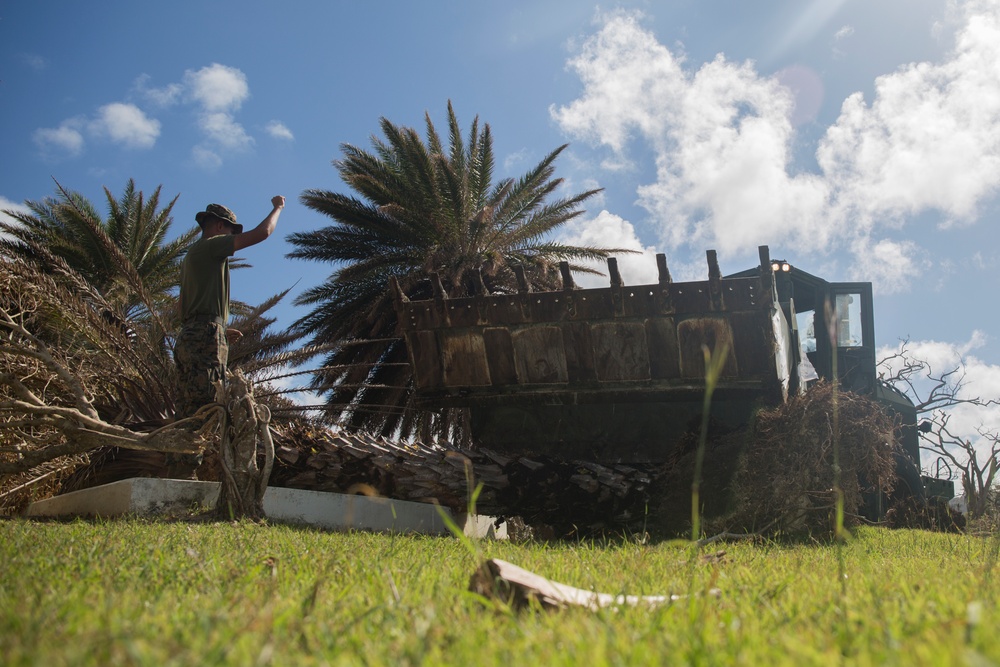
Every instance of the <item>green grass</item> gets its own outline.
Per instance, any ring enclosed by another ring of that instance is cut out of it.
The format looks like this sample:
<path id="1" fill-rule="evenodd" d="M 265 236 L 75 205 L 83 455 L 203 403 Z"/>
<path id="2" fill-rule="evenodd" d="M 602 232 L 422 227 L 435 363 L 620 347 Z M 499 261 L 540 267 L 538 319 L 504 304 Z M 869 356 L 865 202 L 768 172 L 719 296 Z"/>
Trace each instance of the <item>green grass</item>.
<path id="1" fill-rule="evenodd" d="M 832 544 L 714 544 L 728 553 L 721 562 L 692 564 L 689 543 L 641 544 L 633 541 L 561 544 L 480 542 L 483 558 L 500 557 L 560 582 L 607 592 L 638 594 L 689 593 L 693 596 L 662 609 L 512 613 L 465 591 L 476 561 L 468 548 L 454 538 L 331 533 L 274 525 L 127 520 L 65 523 L 0 520 L 0 663 L 7 665 L 125 664 L 354 665 L 441 664 L 467 665 L 856 664 L 940 665 L 1000 663 L 996 539 L 865 528 L 842 547 L 844 580 L 838 581 L 838 554 Z M 982 606 L 981 622 L 975 628 L 967 625 L 969 603 Z M 713 586 L 723 593 L 717 598 L 702 594 Z"/>

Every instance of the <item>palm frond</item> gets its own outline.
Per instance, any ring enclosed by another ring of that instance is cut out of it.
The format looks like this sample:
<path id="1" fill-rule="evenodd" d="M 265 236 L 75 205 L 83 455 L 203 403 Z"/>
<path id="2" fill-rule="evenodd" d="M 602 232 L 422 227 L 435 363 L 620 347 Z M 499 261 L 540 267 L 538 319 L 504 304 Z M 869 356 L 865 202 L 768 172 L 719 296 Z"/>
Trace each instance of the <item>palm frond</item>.
<path id="1" fill-rule="evenodd" d="M 475 287 L 481 273 L 490 290 L 513 293 L 517 288 L 513 267 L 520 263 L 537 288 L 559 284 L 558 261 L 570 261 L 575 270 L 591 271 L 584 262 L 607 257 L 610 249 L 565 245 L 554 240 L 554 231 L 582 213 L 581 205 L 600 190 L 552 200 L 563 181 L 554 177 L 554 163 L 567 146 L 558 146 L 522 177 L 494 180 L 493 139 L 489 125 L 474 119 L 467 134 L 463 133 L 450 100 L 447 108 L 448 146 L 425 113 L 425 138 L 382 117 L 379 122 L 381 136 L 373 136 L 370 150 L 342 144 L 342 158 L 334 163 L 339 177 L 357 196 L 316 189 L 304 191 L 301 203 L 333 220 L 330 226 L 290 235 L 291 257 L 332 264 L 327 280 L 297 296 L 295 304 L 312 308 L 291 327 L 310 339 L 310 344 L 332 346 L 310 386 L 324 393 L 332 421 L 385 434 L 462 430 L 463 415 L 452 411 L 431 414 L 415 409 L 406 345 L 395 336 L 396 316 L 387 288 L 389 276 L 395 277 L 408 298 L 430 298 L 430 272 L 437 273 L 449 296 L 464 296 Z"/>

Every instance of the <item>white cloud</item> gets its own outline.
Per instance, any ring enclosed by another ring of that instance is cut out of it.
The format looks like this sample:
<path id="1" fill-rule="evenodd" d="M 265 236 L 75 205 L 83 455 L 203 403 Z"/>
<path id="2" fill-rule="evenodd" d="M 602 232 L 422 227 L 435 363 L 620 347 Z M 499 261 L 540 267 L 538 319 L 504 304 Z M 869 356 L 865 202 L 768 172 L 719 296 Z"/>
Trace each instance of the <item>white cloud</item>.
<path id="1" fill-rule="evenodd" d="M 603 17 L 603 25 L 568 63 L 584 85 L 580 97 L 564 106 L 550 108 L 553 119 L 569 134 L 609 149 L 614 163 L 629 164 L 634 150 L 651 150 L 657 166 L 656 180 L 638 185 L 639 203 L 648 210 L 667 248 L 714 247 L 729 254 L 779 239 L 805 253 L 844 249 L 881 253 L 879 288 L 901 290 L 923 265 L 922 252 L 913 242 L 899 243 L 882 238 L 908 224 L 910 216 L 933 210 L 943 214 L 946 224 L 973 221 L 980 205 L 1000 188 L 1000 0 L 972 0 L 964 5 L 966 14 L 953 51 L 943 64 L 915 63 L 878 79 L 870 107 L 859 92 L 845 100 L 839 119 L 828 129 L 817 149 L 818 173 L 802 173 L 791 168 L 791 153 L 796 136 L 791 120 L 795 106 L 792 92 L 775 78 L 761 76 L 751 63 L 732 63 L 721 56 L 693 71 L 642 26 L 637 15 L 619 12 Z M 869 254 L 858 254 L 855 262 L 871 269 Z"/>
<path id="2" fill-rule="evenodd" d="M 96 117 L 89 125 L 90 131 L 96 135 L 109 137 L 112 141 L 131 149 L 153 147 L 160 133 L 160 122 L 149 118 L 137 107 L 131 104 L 113 103 L 101 107 L 98 111 Z"/>
<path id="3" fill-rule="evenodd" d="M 977 212 L 977 207 L 1000 187 L 1000 2 L 968 2 L 965 25 L 958 32 L 955 50 L 943 64 L 917 63 L 876 79 L 874 100 L 869 107 L 859 92 L 845 100 L 839 120 L 827 131 L 817 153 L 820 166 L 837 191 L 837 206 L 869 227 L 879 217 L 896 220 L 928 210 L 941 211 L 949 221 L 971 221 Z"/>
<path id="4" fill-rule="evenodd" d="M 505 171 L 509 173 L 515 171 L 529 159 L 531 152 L 526 148 L 521 149 L 509 154 L 504 159 L 503 165 Z"/>
<path id="5" fill-rule="evenodd" d="M 270 386 L 274 392 L 278 392 L 297 406 L 318 406 L 324 403 L 322 396 L 313 391 L 303 388 L 303 376 L 308 379 L 306 371 L 311 370 L 298 366 L 282 370 L 288 372 L 273 379 L 264 377 L 259 382 Z M 298 388 L 299 391 L 290 391 Z"/>
<path id="6" fill-rule="evenodd" d="M 137 78 L 134 87 L 137 92 L 152 103 L 164 107 L 183 102 L 194 106 L 197 127 L 203 135 L 203 142 L 192 149 L 192 155 L 197 164 L 207 169 L 214 169 L 219 166 L 227 153 L 246 150 L 254 146 L 255 140 L 236 119 L 236 114 L 250 95 L 247 77 L 240 69 L 216 63 L 194 70 L 185 70 L 180 83 L 173 83 L 157 88 L 148 86 L 150 77 L 144 74 Z M 264 129 L 273 137 L 284 140 L 295 140 L 292 132 L 283 124 L 278 121 L 271 121 Z"/>
<path id="7" fill-rule="evenodd" d="M 288 127 L 279 121 L 273 120 L 268 123 L 265 128 L 269 135 L 276 139 L 294 141 L 294 135 Z"/>
<path id="8" fill-rule="evenodd" d="M 709 243 L 724 253 L 765 243 L 779 233 L 811 248 L 821 248 L 828 240 L 829 228 L 812 225 L 829 195 L 820 177 L 806 174 L 791 177 L 787 170 L 793 129 L 789 119 L 794 104 L 791 92 L 776 81 L 758 76 L 750 64 L 733 64 L 720 56 L 692 74 L 630 14 L 612 14 L 598 34 L 586 42 L 580 55 L 570 62 L 586 86 L 580 98 L 569 105 L 551 110 L 556 121 L 569 133 L 610 147 L 619 156 L 625 152 L 634 132 L 654 150 L 657 164 L 657 181 L 639 186 L 640 203 L 651 213 L 668 248 Z"/>
<path id="9" fill-rule="evenodd" d="M 837 42 L 842 41 L 854 35 L 855 30 L 853 26 L 849 25 L 845 25 L 838 29 L 834 37 Z"/>
<path id="10" fill-rule="evenodd" d="M 84 124 L 80 118 L 72 118 L 64 121 L 56 128 L 38 128 L 33 134 L 33 140 L 45 157 L 76 157 L 82 153 L 85 143 L 81 130 Z"/>
<path id="11" fill-rule="evenodd" d="M 655 257 L 657 250 L 651 246 L 644 246 L 639 239 L 632 224 L 620 217 L 605 210 L 599 213 L 595 218 L 571 221 L 562 228 L 559 241 L 567 244 L 594 247 L 619 248 L 637 251 L 641 254 L 620 254 L 616 256 L 620 273 L 625 285 L 636 285 L 657 283 L 658 277 Z M 600 276 L 577 274 L 575 280 L 583 288 L 606 287 L 608 283 L 606 261 L 592 263 L 592 267 L 606 275 Z"/>
<path id="12" fill-rule="evenodd" d="M 584 44 L 580 54 L 569 62 L 570 68 L 576 71 L 584 85 L 585 90 L 581 98 L 564 107 L 550 109 L 552 116 L 567 132 L 608 146 L 619 154 L 623 151 L 634 129 L 654 141 L 667 141 L 666 130 L 675 119 L 676 109 L 672 103 L 688 84 L 681 66 L 683 61 L 657 42 L 654 36 L 640 26 L 638 16 L 620 12 L 609 15 L 605 26 Z"/>
<path id="13" fill-rule="evenodd" d="M 198 125 L 210 145 L 196 149 L 195 155 L 210 156 L 214 159 L 197 160 L 199 164 L 214 164 L 222 159 L 218 151 L 237 151 L 249 148 L 254 144 L 254 140 L 236 120 L 234 115 L 249 96 L 249 88 L 245 74 L 238 69 L 215 63 L 195 71 L 187 70 L 183 78 L 186 94 L 200 109 L 198 113 Z"/>
<path id="14" fill-rule="evenodd" d="M 85 147 L 85 133 L 92 137 L 107 138 L 130 149 L 145 149 L 153 147 L 159 135 L 161 126 L 158 120 L 149 118 L 137 107 L 131 104 L 119 103 L 113 103 L 100 107 L 93 118 L 88 121 L 81 117 L 66 119 L 57 128 L 38 128 L 33 135 L 33 139 L 45 157 L 51 158 L 66 157 L 76 157 L 82 154 Z"/>
<path id="15" fill-rule="evenodd" d="M 255 141 L 236 119 L 235 114 L 250 95 L 246 75 L 238 69 L 215 63 L 200 69 L 185 71 L 181 83 L 171 83 L 161 87 L 149 87 L 150 77 L 145 74 L 137 76 L 129 96 L 142 99 L 158 107 L 167 107 L 183 102 L 194 104 L 197 126 L 203 135 L 203 143 L 193 149 L 192 154 L 196 163 L 210 169 L 217 168 L 227 152 L 237 152 L 251 148 Z M 89 121 L 81 117 L 66 120 L 56 128 L 39 128 L 33 138 L 45 157 L 74 157 L 82 154 L 85 144 L 85 132 L 91 136 L 105 138 L 130 149 L 153 148 L 161 132 L 161 121 L 150 117 L 135 104 L 128 102 L 114 102 L 100 107 Z M 265 128 L 274 137 L 285 140 L 294 140 L 291 131 L 279 121 L 273 121 Z"/>
<path id="16" fill-rule="evenodd" d="M 4 196 L 0 195 L 0 211 L 4 211 L 11 210 L 23 213 L 30 213 L 30 209 L 22 203 L 11 200 Z M 4 217 L 5 221 L 10 222 L 13 220 L 8 217 Z M 0 217 L 4 214 L 0 213 Z"/>
<path id="17" fill-rule="evenodd" d="M 136 80 L 133 85 L 134 89 L 139 95 L 158 107 L 169 107 L 179 102 L 183 96 L 184 88 L 180 83 L 172 83 L 160 88 L 150 88 L 146 86 L 150 79 L 150 76 L 146 74 L 141 74 Z"/>
<path id="18" fill-rule="evenodd" d="M 868 259 L 865 263 L 854 267 L 855 280 L 872 281 L 874 290 L 881 294 L 891 294 L 906 291 L 911 281 L 930 269 L 931 265 L 924 252 L 913 242 L 908 240 L 900 242 L 884 239 L 874 242 L 867 238 L 858 239 L 853 249 L 855 256 Z"/>
<path id="19" fill-rule="evenodd" d="M 19 57 L 23 63 L 24 63 L 30 68 L 36 71 L 41 71 L 47 68 L 48 63 L 44 57 L 36 54 L 26 53 L 22 53 Z"/>
<path id="20" fill-rule="evenodd" d="M 238 150 L 247 148 L 253 145 L 254 141 L 245 131 L 243 127 L 233 119 L 231 115 L 221 112 L 201 113 L 198 121 L 198 125 L 207 138 L 223 149 L 232 150 Z"/>
<path id="21" fill-rule="evenodd" d="M 196 71 L 187 70 L 183 78 L 187 94 L 208 112 L 230 112 L 238 110 L 249 95 L 249 88 L 245 74 L 238 69 L 215 63 Z"/>
<path id="22" fill-rule="evenodd" d="M 219 168 L 222 163 L 222 158 L 215 152 L 208 148 L 199 145 L 192 148 L 192 157 L 195 163 L 202 168 L 211 171 Z"/>
<path id="23" fill-rule="evenodd" d="M 844 25 L 835 32 L 833 40 L 834 44 L 832 48 L 832 56 L 836 59 L 843 59 L 846 55 L 843 45 L 854 35 L 855 30 L 853 26 L 849 25 Z"/>

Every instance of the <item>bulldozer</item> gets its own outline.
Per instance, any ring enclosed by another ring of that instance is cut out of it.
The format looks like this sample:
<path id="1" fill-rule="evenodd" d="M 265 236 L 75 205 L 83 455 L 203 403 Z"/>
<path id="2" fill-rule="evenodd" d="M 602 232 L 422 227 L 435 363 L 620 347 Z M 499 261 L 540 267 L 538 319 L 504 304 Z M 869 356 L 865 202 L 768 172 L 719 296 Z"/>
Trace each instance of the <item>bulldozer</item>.
<path id="1" fill-rule="evenodd" d="M 478 446 L 513 455 L 538 455 L 611 464 L 654 465 L 669 459 L 703 414 L 706 385 L 705 349 L 723 355 L 721 373 L 713 388 L 710 416 L 718 429 L 736 429 L 749 423 L 757 409 L 782 403 L 821 380 L 836 381 L 842 389 L 871 397 L 898 419 L 900 444 L 897 467 L 901 490 L 919 503 L 925 502 L 928 488 L 945 500 L 955 492 L 948 481 L 920 477 L 916 409 L 907 396 L 879 379 L 876 364 L 872 286 L 869 282 L 830 282 L 801 270 L 785 260 L 772 260 L 768 246 L 759 246 L 759 266 L 723 277 L 715 250 L 706 252 L 708 275 L 705 281 L 673 282 L 664 254 L 657 255 L 658 281 L 650 285 L 625 286 L 614 257 L 608 259 L 609 287 L 578 289 L 567 263 L 561 263 L 562 290 L 534 292 L 517 269 L 518 292 L 448 299 L 440 287 L 432 299 L 410 300 L 396 287 L 394 291 L 399 330 L 408 345 L 418 407 L 468 409 L 471 437 Z"/>

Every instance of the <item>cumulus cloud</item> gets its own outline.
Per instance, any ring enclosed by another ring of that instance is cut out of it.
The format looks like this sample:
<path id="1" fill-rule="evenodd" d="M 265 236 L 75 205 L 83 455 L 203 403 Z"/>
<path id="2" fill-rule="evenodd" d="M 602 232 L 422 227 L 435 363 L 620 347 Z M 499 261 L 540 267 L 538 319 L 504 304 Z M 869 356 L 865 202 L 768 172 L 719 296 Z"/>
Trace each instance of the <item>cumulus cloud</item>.
<path id="1" fill-rule="evenodd" d="M 22 62 L 35 71 L 41 71 L 47 68 L 48 63 L 44 57 L 36 54 L 26 53 L 22 53 L 19 57 Z"/>
<path id="2" fill-rule="evenodd" d="M 165 107 L 183 103 L 193 106 L 196 124 L 204 140 L 191 151 L 195 163 L 207 169 L 215 169 L 220 165 L 225 154 L 247 150 L 255 144 L 254 139 L 237 119 L 236 114 L 251 95 L 246 75 L 240 69 L 217 63 L 197 69 L 185 71 L 180 82 L 171 83 L 161 87 L 150 87 L 148 74 L 137 78 L 134 87 L 139 94 L 156 105 Z M 294 138 L 289 129 L 277 121 L 272 121 L 265 129 L 273 137 L 290 140 Z"/>
<path id="3" fill-rule="evenodd" d="M 131 149 L 142 148 L 151 148 L 155 143 L 160 133 L 160 122 L 145 115 L 142 110 L 131 104 L 113 103 L 101 107 L 98 111 L 96 117 L 89 125 L 90 131 L 97 136 L 107 136 L 114 142 Z"/>
<path id="4" fill-rule="evenodd" d="M 854 27 L 850 25 L 845 25 L 836 31 L 834 37 L 835 41 L 839 42 L 847 39 L 853 35 L 855 31 Z"/>
<path id="5" fill-rule="evenodd" d="M 222 158 L 215 152 L 203 146 L 199 145 L 192 148 L 192 158 L 197 165 L 206 170 L 213 171 L 222 165 Z"/>
<path id="6" fill-rule="evenodd" d="M 157 88 L 148 86 L 151 77 L 147 74 L 141 74 L 135 81 L 133 85 L 134 92 L 152 104 L 159 107 L 169 107 L 179 102 L 182 98 L 184 91 L 183 85 L 176 83 L 172 83 L 162 87 Z"/>
<path id="7" fill-rule="evenodd" d="M 253 144 L 253 139 L 247 134 L 242 125 L 237 122 L 231 115 L 223 112 L 206 112 L 199 116 L 198 125 L 208 140 L 222 148 L 232 150 L 237 150 L 247 148 Z"/>
<path id="8" fill-rule="evenodd" d="M 153 147 L 160 133 L 160 122 L 150 118 L 140 109 L 134 105 L 123 103 L 112 103 L 99 108 L 93 118 L 89 119 L 78 117 L 67 119 L 56 128 L 38 128 L 33 135 L 33 139 L 46 159 L 76 157 L 82 154 L 86 144 L 85 135 L 91 138 L 100 139 L 106 138 L 129 149 L 148 149 Z"/>
<path id="9" fill-rule="evenodd" d="M 186 71 L 183 78 L 184 88 L 187 96 L 199 107 L 198 116 L 198 125 L 208 142 L 216 148 L 227 150 L 240 150 L 252 147 L 254 140 L 235 119 L 235 114 L 249 96 L 249 88 L 245 74 L 238 69 L 214 63 L 201 69 Z M 214 151 L 213 146 L 203 147 L 207 151 Z"/>
<path id="10" fill-rule="evenodd" d="M 911 281 L 930 269 L 932 263 L 926 258 L 927 253 L 911 241 L 895 241 L 888 239 L 883 239 L 873 242 L 867 238 L 861 238 L 853 248 L 854 256 L 861 258 L 866 258 L 866 262 L 855 266 L 853 270 L 855 280 L 869 281 L 879 285 L 881 294 L 889 294 L 906 291 Z"/>
<path id="11" fill-rule="evenodd" d="M 11 200 L 4 196 L 0 195 L 0 211 L 6 211 L 11 210 L 23 213 L 29 213 L 30 209 L 22 203 Z M 7 222 L 12 222 L 11 218 L 4 216 L 3 219 Z M 1 217 L 4 213 L 0 213 Z"/>
<path id="12" fill-rule="evenodd" d="M 676 122 L 676 108 L 671 101 L 687 87 L 687 77 L 682 68 L 683 59 L 675 56 L 640 25 L 638 15 L 624 13 L 611 14 L 602 30 L 585 42 L 580 54 L 568 63 L 584 84 L 583 96 L 563 108 L 552 107 L 551 112 L 556 121 L 569 133 L 607 146 L 621 154 L 634 131 L 661 144 L 669 139 L 667 129 Z"/>
<path id="13" fill-rule="evenodd" d="M 238 110 L 249 95 L 249 88 L 245 74 L 238 69 L 214 63 L 198 70 L 187 70 L 184 75 L 184 83 L 189 95 L 208 112 L 232 112 Z"/>
<path id="14" fill-rule="evenodd" d="M 735 252 L 780 238 L 804 252 L 843 249 L 879 253 L 884 260 L 875 287 L 882 292 L 903 288 L 920 266 L 921 250 L 912 244 L 884 240 L 888 231 L 897 231 L 918 214 L 931 211 L 942 215 L 945 225 L 972 222 L 983 202 L 1000 189 L 1000 41 L 1000 1 L 972 0 L 964 5 L 966 13 L 953 50 L 942 63 L 916 63 L 877 79 L 871 104 L 859 93 L 849 97 L 817 147 L 818 173 L 798 172 L 791 167 L 796 102 L 793 92 L 777 78 L 760 75 L 751 63 L 733 63 L 721 55 L 694 70 L 644 28 L 638 15 L 618 12 L 603 17 L 601 27 L 569 62 L 584 86 L 577 100 L 550 110 L 555 121 L 570 135 L 607 148 L 613 162 L 628 165 L 633 149 L 652 150 L 657 168 L 655 181 L 638 186 L 639 203 L 648 211 L 666 247 L 715 247 L 724 252 Z M 870 269 L 867 255 L 857 259 Z"/>
<path id="15" fill-rule="evenodd" d="M 33 140 L 44 156 L 49 158 L 68 157 L 75 157 L 81 154 L 85 146 L 85 142 L 82 130 L 84 122 L 78 118 L 64 120 L 57 128 L 38 128 L 33 134 Z"/>
<path id="16" fill-rule="evenodd" d="M 839 119 L 828 129 L 816 156 L 827 179 L 836 184 L 836 204 L 846 212 L 870 227 L 879 216 L 896 220 L 928 210 L 942 211 L 948 223 L 972 221 L 980 204 L 1000 187 L 1000 54 L 1000 2 L 968 2 L 966 22 L 958 32 L 955 49 L 946 63 L 915 63 L 876 80 L 874 101 L 869 106 L 858 92 L 844 102 Z"/>
<path id="17" fill-rule="evenodd" d="M 294 136 L 290 129 L 284 124 L 276 120 L 272 120 L 266 125 L 265 129 L 271 137 L 278 139 L 290 141 L 294 141 Z"/>
<path id="18" fill-rule="evenodd" d="M 235 115 L 250 95 L 246 75 L 238 69 L 215 63 L 200 69 L 185 71 L 180 81 L 159 87 L 150 86 L 150 76 L 143 74 L 136 78 L 128 96 L 160 109 L 184 103 L 193 107 L 196 125 L 202 136 L 202 142 L 191 151 L 195 163 L 209 169 L 217 168 L 226 153 L 239 152 L 252 147 L 255 141 L 237 120 Z M 47 158 L 80 156 L 85 147 L 85 138 L 103 138 L 130 149 L 148 149 L 154 146 L 161 132 L 161 123 L 132 102 L 115 102 L 100 106 L 91 118 L 80 117 L 68 119 L 55 128 L 41 128 L 35 132 L 34 140 Z M 289 129 L 277 121 L 271 121 L 266 130 L 274 137 L 289 140 L 294 138 Z"/>
<path id="19" fill-rule="evenodd" d="M 749 63 L 730 63 L 721 56 L 692 73 L 682 68 L 682 62 L 643 28 L 634 14 L 613 14 L 570 64 L 586 85 L 582 97 L 566 106 L 552 109 L 553 118 L 569 133 L 606 146 L 621 156 L 634 136 L 655 150 L 657 181 L 639 186 L 640 204 L 651 213 L 668 247 L 711 243 L 722 252 L 763 244 L 777 233 L 797 236 L 799 242 L 817 249 L 827 242 L 828 233 L 806 224 L 821 211 L 829 194 L 825 183 L 817 175 L 789 175 L 790 145 L 794 130 L 789 118 L 795 102 L 790 91 L 773 79 L 758 76 Z"/>
<path id="20" fill-rule="evenodd" d="M 654 247 L 643 245 L 639 239 L 632 224 L 616 215 L 603 210 L 594 218 L 572 221 L 564 226 L 560 235 L 560 241 L 567 244 L 596 247 L 617 248 L 635 251 L 639 254 L 620 254 L 616 256 L 618 268 L 626 285 L 656 284 L 658 278 L 655 257 L 656 251 Z M 606 262 L 593 263 L 592 267 L 606 276 L 579 274 L 575 279 L 581 287 L 606 287 L 608 283 Z"/>

